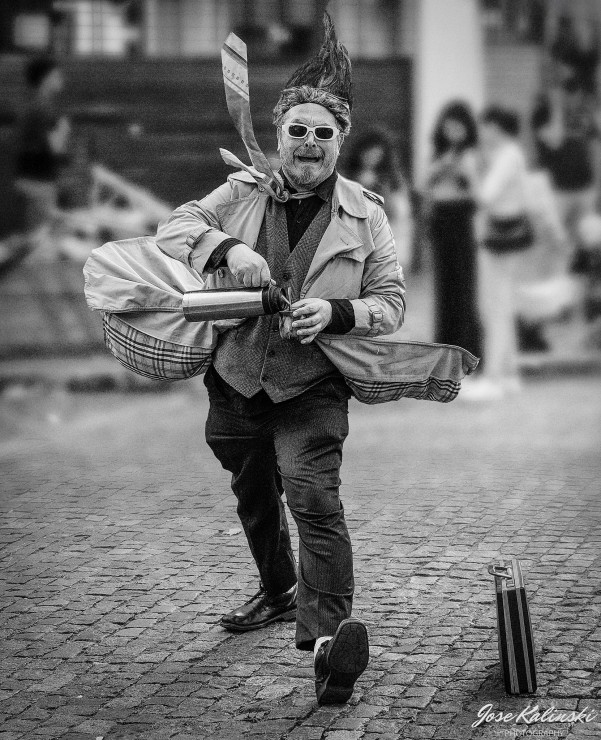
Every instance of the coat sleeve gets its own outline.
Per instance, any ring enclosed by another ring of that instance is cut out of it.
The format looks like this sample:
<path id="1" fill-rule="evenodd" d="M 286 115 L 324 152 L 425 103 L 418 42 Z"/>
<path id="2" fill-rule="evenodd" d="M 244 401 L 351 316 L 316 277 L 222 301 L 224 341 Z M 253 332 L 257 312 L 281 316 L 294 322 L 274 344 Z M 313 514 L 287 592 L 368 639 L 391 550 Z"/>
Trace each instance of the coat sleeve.
<path id="1" fill-rule="evenodd" d="M 398 263 L 393 234 L 383 209 L 379 206 L 371 206 L 369 217 L 369 225 L 375 248 L 367 257 L 364 264 L 361 293 L 360 297 L 351 301 L 355 315 L 355 326 L 348 334 L 372 337 L 393 333 L 402 326 L 405 310 L 405 285 L 402 269 Z"/>
<path id="2" fill-rule="evenodd" d="M 235 196 L 233 184 L 229 180 L 201 200 L 191 201 L 179 207 L 164 221 L 159 224 L 157 231 L 156 242 L 159 249 L 168 255 L 191 266 L 201 275 L 205 270 L 207 261 L 215 249 L 232 236 L 221 231 L 217 214 L 217 207 L 232 200 Z"/>

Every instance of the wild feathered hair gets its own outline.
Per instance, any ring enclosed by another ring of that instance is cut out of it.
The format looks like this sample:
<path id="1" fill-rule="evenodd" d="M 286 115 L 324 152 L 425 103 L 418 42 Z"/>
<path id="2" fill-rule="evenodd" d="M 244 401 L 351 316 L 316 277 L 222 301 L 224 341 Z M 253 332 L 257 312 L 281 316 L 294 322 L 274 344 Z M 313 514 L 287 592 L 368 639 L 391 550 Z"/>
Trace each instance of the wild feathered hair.
<path id="1" fill-rule="evenodd" d="M 340 126 L 342 133 L 346 134 L 350 129 L 350 112 L 352 108 L 352 66 L 347 50 L 337 39 L 333 23 L 328 13 L 324 12 L 323 20 L 324 30 L 324 40 L 318 53 L 312 57 L 295 71 L 287 82 L 274 111 L 274 124 L 279 125 L 285 113 L 293 106 L 308 102 L 315 102 L 322 105 L 332 112 Z"/>

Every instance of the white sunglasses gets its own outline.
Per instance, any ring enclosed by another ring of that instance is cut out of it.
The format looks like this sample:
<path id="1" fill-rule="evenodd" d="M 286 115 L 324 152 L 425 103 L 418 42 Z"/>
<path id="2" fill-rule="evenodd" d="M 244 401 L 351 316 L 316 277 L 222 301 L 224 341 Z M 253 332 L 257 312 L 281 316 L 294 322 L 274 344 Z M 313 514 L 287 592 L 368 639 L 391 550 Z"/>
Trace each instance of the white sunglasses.
<path id="1" fill-rule="evenodd" d="M 306 137 L 310 131 L 312 132 L 316 140 L 326 141 L 335 139 L 340 133 L 339 129 L 335 127 L 324 125 L 312 127 L 299 123 L 286 123 L 281 127 L 289 137 L 297 139 L 302 139 Z"/>

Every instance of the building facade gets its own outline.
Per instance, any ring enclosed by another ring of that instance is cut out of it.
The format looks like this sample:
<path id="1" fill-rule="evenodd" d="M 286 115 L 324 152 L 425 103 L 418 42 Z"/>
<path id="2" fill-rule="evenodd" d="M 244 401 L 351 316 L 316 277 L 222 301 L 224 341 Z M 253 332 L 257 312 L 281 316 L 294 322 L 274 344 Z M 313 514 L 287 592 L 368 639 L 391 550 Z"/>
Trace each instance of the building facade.
<path id="1" fill-rule="evenodd" d="M 251 86 L 256 85 L 258 101 L 266 100 L 270 82 L 274 93 L 288 69 L 311 52 L 319 42 L 322 12 L 327 7 L 353 60 L 359 87 L 357 123 L 360 127 L 374 120 L 370 78 L 382 99 L 379 121 L 394 129 L 406 168 L 417 178 L 428 154 L 429 133 L 440 107 L 453 98 L 464 98 L 477 110 L 490 101 L 505 103 L 527 116 L 536 93 L 545 83 L 545 57 L 562 15 L 569 14 L 586 34 L 601 26 L 601 2 L 594 0 L 101 0 L 18 0 L 0 5 L 0 53 L 4 58 L 50 50 L 67 63 L 75 80 L 80 67 L 87 75 L 94 64 L 105 71 L 112 62 L 122 89 L 129 65 L 155 62 L 156 84 L 179 77 L 164 71 L 166 67 L 181 64 L 189 71 L 195 63 L 198 74 L 212 81 L 218 74 L 220 46 L 231 29 L 247 41 L 251 63 Z M 151 78 L 141 84 L 153 97 Z M 137 80 L 144 76 L 143 70 L 133 74 Z M 367 105 L 361 111 L 361 96 Z"/>

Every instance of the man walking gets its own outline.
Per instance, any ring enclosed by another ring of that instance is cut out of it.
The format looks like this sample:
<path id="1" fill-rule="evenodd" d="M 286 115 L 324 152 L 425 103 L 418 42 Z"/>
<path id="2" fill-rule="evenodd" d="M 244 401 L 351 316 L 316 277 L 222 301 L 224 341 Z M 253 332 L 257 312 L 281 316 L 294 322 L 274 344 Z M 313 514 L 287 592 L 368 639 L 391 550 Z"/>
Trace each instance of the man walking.
<path id="1" fill-rule="evenodd" d="M 351 91 L 350 62 L 326 15 L 326 38 L 319 54 L 296 71 L 281 94 L 274 111 L 284 197 L 277 198 L 248 172 L 237 172 L 206 198 L 180 206 L 158 229 L 157 245 L 166 253 L 189 264 L 216 285 L 266 286 L 270 280 L 291 291 L 295 339 L 280 337 L 277 315 L 253 318 L 221 334 L 206 381 L 210 402 L 205 438 L 223 467 L 231 473 L 238 513 L 261 578 L 261 588 L 250 601 L 222 618 L 221 625 L 234 633 L 255 630 L 279 620 L 296 620 L 296 648 L 314 651 L 317 699 L 320 704 L 346 702 L 369 659 L 368 637 L 364 623 L 351 617 L 354 582 L 351 544 L 339 495 L 342 446 L 348 432 L 348 400 L 351 393 L 341 374 L 313 340 L 321 333 L 373 337 L 395 331 L 403 323 L 404 289 L 392 235 L 379 198 L 337 174 L 336 164 L 344 138 L 350 131 Z M 283 491 L 300 538 L 298 569 L 292 549 L 282 497 Z"/>

